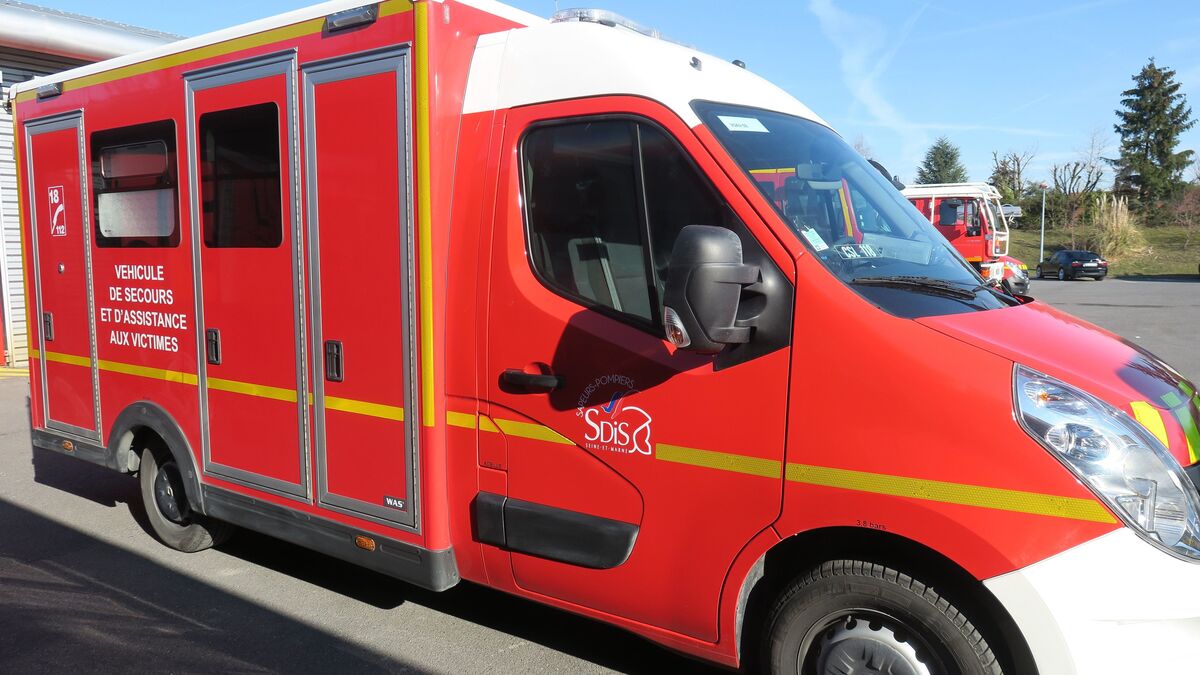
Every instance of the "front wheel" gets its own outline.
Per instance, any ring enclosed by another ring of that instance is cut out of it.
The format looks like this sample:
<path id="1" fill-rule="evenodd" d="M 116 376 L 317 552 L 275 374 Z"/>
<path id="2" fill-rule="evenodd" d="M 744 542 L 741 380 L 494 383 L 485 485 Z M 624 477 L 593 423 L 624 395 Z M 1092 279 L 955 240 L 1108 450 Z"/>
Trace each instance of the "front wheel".
<path id="1" fill-rule="evenodd" d="M 1036 269 L 1038 279 L 1043 279 L 1046 277 L 1045 272 L 1043 267 L 1039 264 Z"/>
<path id="2" fill-rule="evenodd" d="M 912 675 L 1001 675 L 1003 671 L 988 643 L 969 618 L 953 604 L 923 582 L 883 565 L 857 560 L 828 561 L 790 584 L 768 617 L 764 659 L 772 673 L 797 673 L 801 675 L 872 672 Z"/>
<path id="3" fill-rule="evenodd" d="M 156 536 L 167 546 L 183 552 L 197 552 L 221 543 L 232 534 L 232 526 L 226 523 L 215 521 L 191 510 L 185 491 L 181 473 L 175 460 L 166 449 L 161 447 L 146 447 L 142 452 L 139 471 L 139 483 L 147 517 Z"/>

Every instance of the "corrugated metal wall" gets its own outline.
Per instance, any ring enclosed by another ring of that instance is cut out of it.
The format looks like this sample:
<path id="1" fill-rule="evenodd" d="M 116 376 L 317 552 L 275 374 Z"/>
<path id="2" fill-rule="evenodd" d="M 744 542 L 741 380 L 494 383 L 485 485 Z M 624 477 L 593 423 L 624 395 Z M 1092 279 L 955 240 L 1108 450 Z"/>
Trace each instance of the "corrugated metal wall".
<path id="1" fill-rule="evenodd" d="M 4 256 L 0 265 L 0 291 L 3 295 L 3 302 L 0 307 L 5 334 L 4 338 L 8 365 L 24 365 L 27 361 L 27 337 L 24 292 L 21 264 L 20 239 L 17 204 L 15 164 L 13 154 L 13 128 L 11 116 L 0 107 L 0 252 Z M 10 86 L 36 76 L 62 71 L 84 63 L 56 56 L 31 53 L 0 46 L 0 101 L 6 100 Z"/>

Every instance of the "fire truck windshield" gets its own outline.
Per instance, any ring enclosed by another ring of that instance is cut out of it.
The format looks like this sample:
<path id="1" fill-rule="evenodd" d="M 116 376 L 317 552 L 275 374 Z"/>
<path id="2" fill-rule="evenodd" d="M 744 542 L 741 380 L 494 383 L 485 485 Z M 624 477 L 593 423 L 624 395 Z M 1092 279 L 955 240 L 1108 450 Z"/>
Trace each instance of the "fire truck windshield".
<path id="1" fill-rule="evenodd" d="M 872 303 L 893 314 L 907 318 L 994 309 L 1017 304 L 1014 299 L 989 286 L 914 207 L 895 188 L 890 181 L 831 130 L 821 124 L 790 115 L 733 105 L 697 102 L 692 105 L 711 132 L 763 192 L 785 224 L 831 272 Z"/>

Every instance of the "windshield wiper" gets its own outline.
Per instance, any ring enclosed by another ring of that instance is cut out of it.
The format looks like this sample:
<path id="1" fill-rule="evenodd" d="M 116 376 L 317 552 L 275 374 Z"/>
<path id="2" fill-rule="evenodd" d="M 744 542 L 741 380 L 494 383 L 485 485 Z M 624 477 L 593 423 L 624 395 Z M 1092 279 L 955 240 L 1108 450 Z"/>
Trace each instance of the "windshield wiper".
<path id="1" fill-rule="evenodd" d="M 851 283 L 862 285 L 869 285 L 911 289 L 918 292 L 965 300 L 973 300 L 976 296 L 976 292 L 982 288 L 968 289 L 945 280 L 924 276 L 900 275 L 880 276 L 861 277 L 853 279 Z"/>

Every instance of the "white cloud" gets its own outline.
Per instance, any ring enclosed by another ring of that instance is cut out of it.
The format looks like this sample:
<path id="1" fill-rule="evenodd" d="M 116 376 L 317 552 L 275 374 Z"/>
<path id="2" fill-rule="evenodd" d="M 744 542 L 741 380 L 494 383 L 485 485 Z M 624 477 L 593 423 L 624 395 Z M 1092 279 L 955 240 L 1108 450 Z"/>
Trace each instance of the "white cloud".
<path id="1" fill-rule="evenodd" d="M 908 121 L 887 99 L 878 87 L 878 80 L 883 75 L 927 6 L 920 7 L 892 36 L 881 22 L 862 15 L 853 15 L 835 6 L 831 0 L 810 0 L 809 9 L 817 18 L 822 32 L 841 53 L 840 66 L 843 83 L 872 119 L 871 125 L 886 128 L 894 132 L 901 140 L 902 161 L 914 166 L 919 162 L 931 140 L 926 128 Z"/>

